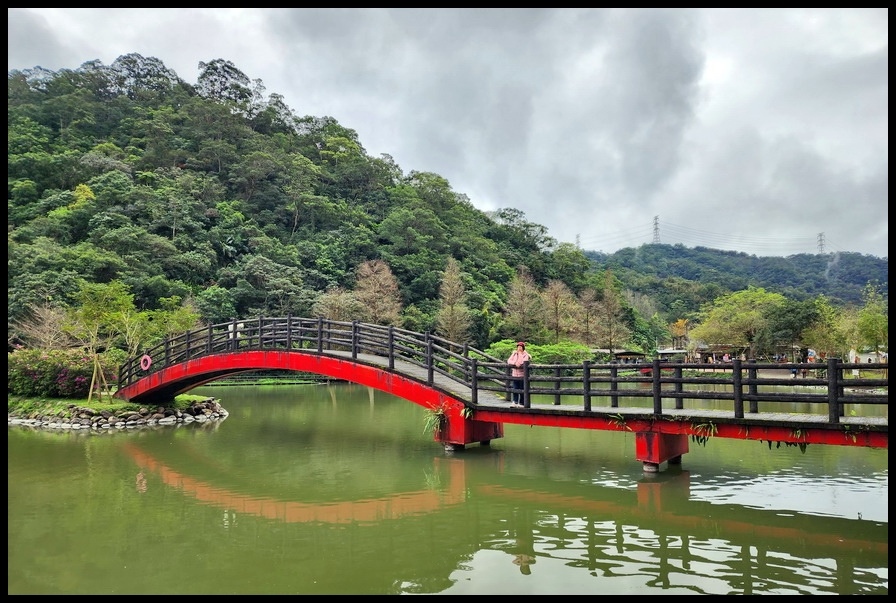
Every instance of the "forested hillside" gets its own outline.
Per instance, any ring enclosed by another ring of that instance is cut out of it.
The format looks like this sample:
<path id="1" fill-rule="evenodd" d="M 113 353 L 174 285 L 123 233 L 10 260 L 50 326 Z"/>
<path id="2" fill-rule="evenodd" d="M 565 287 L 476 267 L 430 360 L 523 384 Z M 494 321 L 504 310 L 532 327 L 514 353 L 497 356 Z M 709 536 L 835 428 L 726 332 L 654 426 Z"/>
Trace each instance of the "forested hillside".
<path id="1" fill-rule="evenodd" d="M 701 284 L 708 288 L 707 294 L 714 297 L 722 291 L 737 291 L 751 286 L 760 287 L 780 293 L 792 299 L 803 300 L 821 295 L 845 303 L 861 304 L 863 288 L 869 283 L 879 283 L 882 295 L 888 297 L 888 259 L 855 253 L 800 254 L 786 257 L 759 257 L 738 252 L 709 249 L 704 247 L 688 248 L 681 245 L 648 244 L 635 249 L 624 249 L 610 255 L 586 251 L 586 255 L 594 264 L 603 268 L 611 268 L 628 287 L 652 298 L 663 308 L 669 308 L 681 294 L 675 283 L 681 280 Z"/>
<path id="2" fill-rule="evenodd" d="M 76 69 L 49 72 L 36 67 L 8 73 L 8 328 L 10 345 L 22 339 L 22 325 L 37 320 L 41 309 L 70 307 L 84 283 L 124 283 L 140 310 L 189 304 L 205 322 L 221 322 L 234 317 L 326 314 L 335 318 L 372 320 L 420 331 L 454 331 L 481 349 L 504 337 L 547 341 L 570 339 L 601 347 L 639 346 L 645 349 L 670 338 L 669 324 L 682 319 L 695 320 L 701 307 L 723 294 L 757 285 L 799 301 L 823 295 L 837 304 L 860 303 L 864 286 L 875 281 L 887 294 L 887 259 L 848 253 L 765 258 L 699 248 L 651 244 L 605 256 L 555 241 L 545 229 L 511 206 L 489 213 L 482 212 L 438 174 L 404 170 L 387 155 L 369 157 L 356 133 L 329 116 L 298 116 L 280 97 L 221 58 L 201 65 L 197 84 L 188 84 L 157 60 L 134 54 L 119 57 L 110 67 L 94 61 Z"/>

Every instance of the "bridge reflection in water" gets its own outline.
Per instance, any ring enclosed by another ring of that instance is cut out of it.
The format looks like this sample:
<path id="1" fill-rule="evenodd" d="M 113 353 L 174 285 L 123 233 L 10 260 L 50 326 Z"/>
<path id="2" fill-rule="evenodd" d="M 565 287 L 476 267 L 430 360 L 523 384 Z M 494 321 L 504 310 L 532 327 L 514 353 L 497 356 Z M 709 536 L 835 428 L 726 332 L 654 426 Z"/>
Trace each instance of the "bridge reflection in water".
<path id="1" fill-rule="evenodd" d="M 516 508 L 506 530 L 490 533 L 496 518 L 463 513 L 463 526 L 420 535 L 438 541 L 439 556 L 450 566 L 460 566 L 477 551 L 468 550 L 468 533 L 480 533 L 481 548 L 524 554 L 523 573 L 536 571 L 532 566 L 549 560 L 617 577 L 631 571 L 639 576 L 652 575 L 651 584 L 664 589 L 688 588 L 700 593 L 700 587 L 688 584 L 698 579 L 728 582 L 730 594 L 752 594 L 756 591 L 815 592 L 821 579 L 832 581 L 831 594 L 863 592 L 864 573 L 888 557 L 888 523 L 831 517 L 820 523 L 817 517 L 701 502 L 690 500 L 690 473 L 678 470 L 647 476 L 637 483 L 636 491 L 563 484 L 564 492 L 532 490 L 511 475 L 504 484 L 478 483 L 464 459 L 439 457 L 433 460 L 434 487 L 423 490 L 396 493 L 387 497 L 324 503 L 261 497 L 215 485 L 172 468 L 133 442 L 123 447 L 142 470 L 156 476 L 162 483 L 202 503 L 219 507 L 229 523 L 247 515 L 287 524 L 342 524 L 359 529 L 385 526 L 390 522 L 415 517 L 449 525 L 471 500 L 484 497 L 503 501 Z M 580 554 L 570 559 L 569 540 L 581 541 Z M 556 542 L 565 542 L 559 557 L 551 554 Z M 636 570 L 626 568 L 640 555 Z M 444 522 L 436 518 L 449 513 Z"/>
<path id="2" fill-rule="evenodd" d="M 526 364 L 522 390 L 523 408 L 509 407 L 511 380 L 507 363 L 481 351 L 428 334 L 371 324 L 290 317 L 227 322 L 174 337 L 120 366 L 117 397 L 134 401 L 163 400 L 220 378 L 251 370 L 284 370 L 315 373 L 380 389 L 429 409 L 441 417 L 435 439 L 453 450 L 503 437 L 505 423 L 634 432 L 636 456 L 647 472 L 657 472 L 661 463 L 677 465 L 689 450 L 688 438 L 749 439 L 803 446 L 810 444 L 888 448 L 888 418 L 885 410 L 888 406 L 887 365 L 856 365 L 831 358 L 821 365 L 791 365 L 732 362 L 729 370 L 718 371 L 718 365 L 654 363 L 651 376 L 613 364 Z M 761 370 L 779 371 L 790 366 L 812 368 L 812 379 L 760 378 Z M 865 378 L 847 379 L 845 372 L 858 366 L 865 370 Z M 706 409 L 701 403 L 708 400 L 726 404 L 726 410 Z M 791 391 L 783 394 L 768 386 L 788 386 Z M 779 410 L 782 402 L 792 405 L 789 412 Z M 649 383 L 649 389 L 626 387 Z M 867 375 L 875 368 L 883 378 Z M 594 400 L 610 401 L 598 407 Z"/>
<path id="3" fill-rule="evenodd" d="M 749 441 L 712 441 L 690 452 L 688 471 L 675 467 L 647 475 L 629 461 L 633 433 L 508 425 L 507 437 L 493 444 L 450 453 L 423 436 L 424 410 L 371 388 L 340 383 L 327 385 L 207 387 L 196 392 L 220 399 L 230 415 L 221 422 L 124 430 L 58 432 L 9 427 L 9 592 L 21 594 L 632 594 L 888 594 L 887 459 L 885 450 L 836 446 L 772 447 Z"/>

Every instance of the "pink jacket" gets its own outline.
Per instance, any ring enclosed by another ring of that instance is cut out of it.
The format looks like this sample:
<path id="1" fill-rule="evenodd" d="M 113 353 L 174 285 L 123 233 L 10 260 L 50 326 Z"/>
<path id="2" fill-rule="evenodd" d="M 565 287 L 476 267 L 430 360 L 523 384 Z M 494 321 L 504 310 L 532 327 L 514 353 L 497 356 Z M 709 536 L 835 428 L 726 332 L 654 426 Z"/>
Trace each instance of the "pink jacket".
<path id="1" fill-rule="evenodd" d="M 515 350 L 508 359 L 508 364 L 512 366 L 511 376 L 521 378 L 524 376 L 523 364 L 531 361 L 531 357 L 528 352 L 524 351 Z"/>

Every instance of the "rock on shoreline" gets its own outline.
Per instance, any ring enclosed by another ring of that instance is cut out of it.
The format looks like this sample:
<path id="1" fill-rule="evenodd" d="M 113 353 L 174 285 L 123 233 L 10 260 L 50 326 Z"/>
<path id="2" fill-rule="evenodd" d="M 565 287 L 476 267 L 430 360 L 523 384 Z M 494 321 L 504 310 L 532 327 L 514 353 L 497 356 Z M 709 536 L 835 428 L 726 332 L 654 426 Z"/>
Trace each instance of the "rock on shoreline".
<path id="1" fill-rule="evenodd" d="M 13 425 L 51 429 L 87 430 L 97 431 L 183 424 L 198 422 L 220 421 L 229 416 L 227 412 L 213 397 L 194 402 L 187 408 L 182 410 L 162 406 L 152 407 L 143 407 L 131 413 L 116 415 L 108 411 L 98 412 L 92 409 L 71 404 L 66 412 L 53 415 L 39 415 L 27 417 L 14 417 L 8 414 L 8 427 Z"/>

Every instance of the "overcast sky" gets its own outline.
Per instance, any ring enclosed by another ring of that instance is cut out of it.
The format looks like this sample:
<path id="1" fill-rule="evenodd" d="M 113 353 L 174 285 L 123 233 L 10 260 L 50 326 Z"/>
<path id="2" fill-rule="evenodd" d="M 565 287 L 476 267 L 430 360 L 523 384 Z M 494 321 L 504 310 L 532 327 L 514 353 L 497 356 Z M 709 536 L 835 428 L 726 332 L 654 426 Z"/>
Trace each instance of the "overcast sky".
<path id="1" fill-rule="evenodd" d="M 229 61 L 253 80 L 262 80 L 268 94 L 280 94 L 297 116 L 329 116 L 356 132 L 369 156 L 390 155 L 404 172 L 423 171 L 439 174 L 479 209 L 516 208 L 559 240 L 606 253 L 651 242 L 734 250 L 762 256 L 845 251 L 888 257 L 888 8 L 825 9 L 237 9 L 12 8 L 8 10 L 8 69 L 76 69 L 92 59 L 109 66 L 120 56 L 133 53 L 158 59 L 192 85 L 198 80 L 198 62 Z"/>

